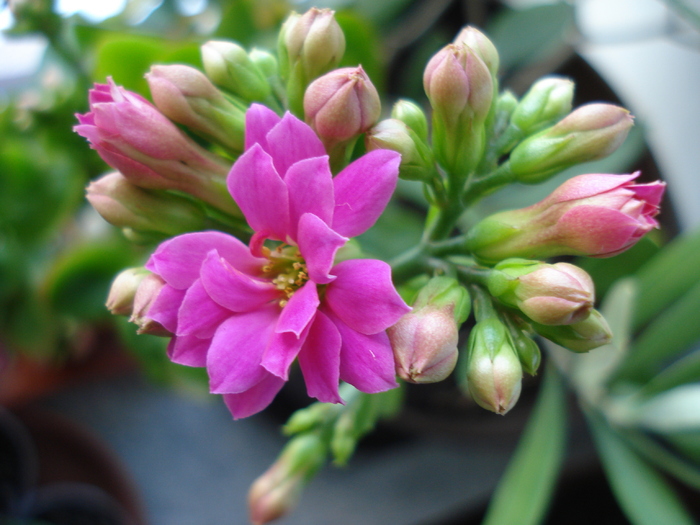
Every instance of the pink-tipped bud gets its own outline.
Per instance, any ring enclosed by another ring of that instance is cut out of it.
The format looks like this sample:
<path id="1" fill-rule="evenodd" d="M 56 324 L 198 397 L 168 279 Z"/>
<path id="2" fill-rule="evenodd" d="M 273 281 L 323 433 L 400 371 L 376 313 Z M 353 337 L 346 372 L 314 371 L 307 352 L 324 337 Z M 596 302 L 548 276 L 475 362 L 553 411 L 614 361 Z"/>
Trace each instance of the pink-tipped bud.
<path id="1" fill-rule="evenodd" d="M 248 102 L 263 101 L 271 94 L 271 86 L 265 75 L 251 59 L 247 52 L 239 45 L 233 42 L 221 41 L 209 41 L 202 46 L 201 51 L 204 70 L 213 83 L 227 90 Z"/>
<path id="2" fill-rule="evenodd" d="M 332 69 L 338 65 L 345 51 L 345 37 L 334 16 L 334 11 L 327 9 L 320 9 L 313 7 L 301 16 L 294 13 L 288 18 L 280 32 L 279 47 L 283 63 L 286 59 L 285 79 L 291 74 L 298 63 L 302 69 L 306 79 L 310 81 Z"/>
<path id="3" fill-rule="evenodd" d="M 344 68 L 335 70 L 317 79 L 308 86 L 304 98 L 304 110 L 306 120 L 317 133 L 327 147 L 352 139 L 371 128 L 379 119 L 381 108 L 378 92 L 360 65 L 356 68 Z"/>
<path id="4" fill-rule="evenodd" d="M 365 137 L 365 145 L 368 152 L 377 149 L 388 149 L 401 153 L 401 163 L 399 167 L 399 177 L 406 180 L 428 180 L 435 172 L 434 161 L 431 150 L 426 143 L 421 140 L 416 133 L 400 120 L 394 119 L 387 119 L 380 122 L 368 131 Z"/>
<path id="5" fill-rule="evenodd" d="M 234 152 L 242 152 L 244 144 L 245 118 L 245 108 L 233 103 L 222 94 L 203 73 L 191 67 L 182 65 L 167 65 L 165 66 L 152 66 L 150 71 L 146 76 L 155 105 L 168 118 L 217 143 Z"/>
<path id="6" fill-rule="evenodd" d="M 497 264 L 487 279 L 487 285 L 491 294 L 505 304 L 518 309 L 534 321 L 546 325 L 565 325 L 575 323 L 587 318 L 592 309 L 595 298 L 593 281 L 585 271 L 571 264 L 565 263 L 550 264 L 524 259 L 508 259 Z"/>
<path id="7" fill-rule="evenodd" d="M 155 107 L 139 95 L 128 91 L 108 79 L 108 84 L 96 84 L 89 94 L 90 111 L 84 115 L 78 114 L 79 125 L 74 127 L 74 131 L 86 138 L 107 164 L 120 172 L 133 184 L 142 188 L 163 190 L 171 189 L 189 193 L 219 209 L 240 216 L 240 212 L 227 191 L 225 181 L 230 165 L 223 159 L 201 147 L 183 133 Z"/>
<path id="8" fill-rule="evenodd" d="M 130 315 L 132 314 L 136 292 L 140 284 L 149 272 L 142 267 L 130 268 L 119 273 L 112 283 L 109 294 L 107 299 L 106 306 L 111 313 L 115 315 Z"/>
<path id="9" fill-rule="evenodd" d="M 464 44 L 470 48 L 483 60 L 493 77 L 497 76 L 499 65 L 499 55 L 495 46 L 484 33 L 472 26 L 465 26 L 458 34 L 452 42 L 456 44 Z"/>
<path id="10" fill-rule="evenodd" d="M 413 305 L 413 311 L 405 315 L 393 326 L 387 330 L 394 354 L 397 374 L 406 381 L 414 383 L 431 383 L 441 381 L 450 375 L 454 368 L 458 357 L 457 345 L 459 328 L 469 314 L 471 304 L 468 292 L 454 279 L 446 277 L 435 277 L 420 291 Z"/>
<path id="11" fill-rule="evenodd" d="M 516 180 L 521 183 L 536 184 L 573 165 L 603 158 L 615 151 L 624 141 L 633 123 L 633 117 L 623 108 L 608 104 L 589 104 L 578 108 L 557 124 L 534 135 L 521 142 L 512 152 L 509 159 L 509 166 Z"/>
<path id="12" fill-rule="evenodd" d="M 570 325 L 556 326 L 543 325 L 536 323 L 532 323 L 533 329 L 540 335 L 567 349 L 577 353 L 584 353 L 596 348 L 609 344 L 612 340 L 613 334 L 605 318 L 596 310 L 592 310 L 590 314 L 586 319 Z"/>
<path id="13" fill-rule="evenodd" d="M 159 323 L 150 318 L 148 314 L 158 295 L 165 285 L 165 281 L 157 275 L 150 273 L 143 278 L 136 291 L 133 303 L 133 309 L 129 321 L 137 325 L 139 334 L 148 334 L 169 337 L 174 335 L 166 329 Z"/>
<path id="14" fill-rule="evenodd" d="M 324 463 L 326 454 L 326 447 L 317 433 L 305 433 L 296 437 L 288 443 L 278 459 L 271 467 L 252 484 L 249 492 L 248 499 L 251 522 L 255 525 L 262 525 L 286 515 L 296 505 L 307 482 Z"/>
<path id="15" fill-rule="evenodd" d="M 112 224 L 123 229 L 125 234 L 132 240 L 152 240 L 204 229 L 206 222 L 206 216 L 202 208 L 190 200 L 176 195 L 155 191 L 145 190 L 130 183 L 124 176 L 116 171 L 91 182 L 87 189 L 87 199 L 103 218 Z"/>
<path id="16" fill-rule="evenodd" d="M 659 225 L 655 218 L 665 187 L 665 183 L 633 184 L 640 172 L 627 175 L 595 174 L 581 175 L 568 180 L 541 202 L 527 208 L 502 212 L 486 218 L 472 228 L 467 235 L 466 248 L 484 262 L 491 264 L 512 257 L 541 259 L 562 255 L 584 255 L 594 257 L 609 257 L 622 252 L 634 245 L 641 237 Z"/>
<path id="17" fill-rule="evenodd" d="M 468 392 L 481 407 L 504 416 L 516 403 L 520 395 L 523 370 L 515 348 L 505 325 L 496 318 L 488 318 L 478 322 L 470 333 L 468 347 L 467 377 L 466 377 Z"/>

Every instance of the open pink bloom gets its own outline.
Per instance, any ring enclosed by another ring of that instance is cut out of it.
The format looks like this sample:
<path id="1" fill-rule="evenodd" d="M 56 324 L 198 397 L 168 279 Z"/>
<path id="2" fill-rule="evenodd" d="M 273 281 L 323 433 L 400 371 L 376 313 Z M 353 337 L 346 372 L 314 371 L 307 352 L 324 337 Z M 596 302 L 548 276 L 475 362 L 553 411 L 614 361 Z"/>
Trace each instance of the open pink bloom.
<path id="1" fill-rule="evenodd" d="M 263 106 L 253 105 L 246 114 L 246 151 L 234 164 L 227 179 L 230 192 L 255 232 L 249 247 L 230 235 L 212 231 L 181 235 L 159 245 L 146 267 L 166 281 L 148 315 L 174 334 L 168 350 L 173 362 L 208 368 L 211 392 L 222 394 L 234 418 L 246 417 L 267 407 L 287 379 L 291 363 L 298 358 L 309 395 L 325 402 L 341 402 L 337 385 L 342 379 L 368 394 L 396 387 L 392 351 L 385 330 L 410 310 L 394 289 L 389 265 L 381 261 L 354 259 L 333 264 L 336 252 L 346 241 L 371 227 L 388 203 L 397 182 L 400 155 L 388 150 L 376 150 L 356 160 L 333 179 L 322 143 L 309 126 L 288 113 L 282 118 Z M 275 248 L 264 246 L 264 240 L 282 241 Z"/>
<path id="2" fill-rule="evenodd" d="M 527 208 L 502 212 L 486 218 L 470 230 L 467 247 L 484 262 L 496 262 L 510 257 L 545 258 L 560 255 L 584 255 L 594 257 L 611 257 L 628 249 L 659 223 L 655 220 L 666 184 L 658 181 L 646 184 L 634 184 L 640 172 L 624 175 L 590 174 L 574 177 L 565 182 L 544 200 Z"/>

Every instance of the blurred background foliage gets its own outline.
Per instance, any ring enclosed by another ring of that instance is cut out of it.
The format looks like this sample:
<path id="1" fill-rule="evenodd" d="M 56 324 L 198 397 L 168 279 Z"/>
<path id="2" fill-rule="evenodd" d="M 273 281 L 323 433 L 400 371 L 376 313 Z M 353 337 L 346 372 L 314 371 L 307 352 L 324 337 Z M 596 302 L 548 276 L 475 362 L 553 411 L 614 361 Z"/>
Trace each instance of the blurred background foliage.
<path id="1" fill-rule="evenodd" d="M 574 6 L 568 1 L 502 3 L 488 0 L 340 0 L 323 2 L 271 0 L 129 0 L 116 5 L 112 15 L 103 19 L 50 0 L 11 0 L 3 5 L 5 45 L 31 37 L 46 46 L 35 72 L 15 79 L 6 71 L 0 82 L 0 349 L 6 369 L 15 358 L 59 364 L 79 361 L 93 351 L 101 333 L 122 341 L 152 379 L 178 385 L 204 384 L 200 370 L 172 365 L 165 356 L 166 339 L 136 335 L 127 321 L 110 316 L 104 306 L 111 279 L 121 268 L 143 264 L 153 246 L 134 246 L 86 205 L 83 196 L 86 183 L 109 169 L 82 138 L 71 132 L 76 112 L 86 111 L 89 85 L 112 75 L 115 82 L 149 97 L 144 75 L 153 63 L 185 63 L 201 68 L 199 46 L 208 39 L 236 40 L 247 47 L 275 48 L 276 31 L 291 8 L 301 13 L 312 6 L 336 8 L 338 21 L 345 31 L 348 48 L 342 65 L 362 64 L 385 98 L 385 115 L 397 97 L 410 98 L 426 106 L 421 74 L 430 55 L 449 42 L 462 25 L 469 23 L 484 29 L 500 51 L 502 84 L 520 96 L 537 77 L 553 72 L 574 76 L 578 84 L 576 104 L 600 98 L 613 101 L 614 93 L 587 78 L 593 72 L 575 54 Z M 659 523 L 653 516 L 665 515 L 664 523 L 692 523 L 661 472 L 700 490 L 700 335 L 698 331 L 700 236 L 688 234 L 667 250 L 659 248 L 675 229 L 671 207 L 665 206 L 666 229 L 618 258 L 579 261 L 594 276 L 601 298 L 610 289 L 605 308 L 623 336 L 615 350 L 594 352 L 588 360 L 566 361 L 553 350 L 554 362 L 580 398 L 612 485 L 629 519 L 635 523 Z M 489 523 L 506 523 L 514 511 L 535 524 L 542 518 L 564 453 L 564 406 L 555 399 L 563 395 L 561 379 L 552 379 L 543 390 L 532 422 L 489 511 Z M 624 172 L 643 165 L 646 179 L 658 178 L 644 143 L 643 123 L 639 123 L 624 146 L 608 159 L 565 172 L 543 185 L 505 190 L 485 199 L 462 218 L 465 227 L 488 212 L 534 203 L 571 175 L 583 172 Z M 386 259 L 413 245 L 421 234 L 426 204 L 419 184 L 401 181 L 396 197 L 375 227 L 360 238 L 365 250 Z M 667 0 L 670 7 L 700 29 L 700 17 L 690 1 Z M 523 483 L 532 487 L 531 498 L 512 496 Z"/>

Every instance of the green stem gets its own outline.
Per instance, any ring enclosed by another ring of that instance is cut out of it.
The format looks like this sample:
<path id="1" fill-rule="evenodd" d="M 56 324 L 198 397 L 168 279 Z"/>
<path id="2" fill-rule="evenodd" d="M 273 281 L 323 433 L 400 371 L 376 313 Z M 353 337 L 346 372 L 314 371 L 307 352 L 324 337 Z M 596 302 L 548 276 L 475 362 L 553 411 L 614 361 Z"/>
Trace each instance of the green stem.
<path id="1" fill-rule="evenodd" d="M 477 322 L 492 318 L 498 318 L 497 312 L 493 304 L 491 297 L 481 285 L 471 284 L 468 288 L 473 299 L 474 309 L 474 314 Z"/>
<path id="2" fill-rule="evenodd" d="M 510 168 L 510 163 L 507 161 L 487 175 L 471 180 L 468 185 L 462 198 L 465 207 L 471 205 L 485 196 L 498 190 L 514 181 L 514 176 Z"/>

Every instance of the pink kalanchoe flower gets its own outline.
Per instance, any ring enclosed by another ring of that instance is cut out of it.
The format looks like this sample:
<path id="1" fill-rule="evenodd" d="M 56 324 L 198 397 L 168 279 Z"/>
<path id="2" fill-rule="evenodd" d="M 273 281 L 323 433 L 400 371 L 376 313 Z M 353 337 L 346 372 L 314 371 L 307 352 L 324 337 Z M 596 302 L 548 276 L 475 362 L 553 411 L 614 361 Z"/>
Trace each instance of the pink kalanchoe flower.
<path id="1" fill-rule="evenodd" d="M 631 247 L 658 224 L 656 217 L 666 184 L 658 181 L 646 184 L 637 184 L 633 182 L 641 173 L 636 172 L 628 175 L 590 174 L 574 177 L 565 182 L 546 198 L 538 203 L 526 208 L 502 212 L 486 218 L 471 229 L 468 235 L 467 248 L 483 262 L 492 263 L 511 257 L 520 257 L 538 259 L 561 255 L 582 255 L 594 257 L 612 257 Z"/>
<path id="2" fill-rule="evenodd" d="M 222 394 L 235 419 L 251 415 L 267 407 L 287 379 L 291 363 L 298 358 L 309 395 L 325 402 L 341 402 L 337 385 L 342 379 L 368 394 L 396 387 L 392 351 L 385 330 L 410 310 L 393 287 L 390 267 L 382 261 L 357 259 L 334 263 L 335 253 L 347 240 L 372 226 L 387 204 L 396 186 L 400 156 L 389 150 L 376 150 L 358 159 L 333 178 L 322 143 L 309 126 L 288 113 L 282 118 L 262 105 L 253 105 L 246 114 L 246 150 L 233 166 L 228 177 L 228 188 L 255 232 L 249 247 L 230 235 L 212 231 L 180 235 L 160 245 L 146 266 L 166 282 L 148 315 L 174 334 L 168 350 L 173 362 L 208 368 L 211 392 Z M 275 248 L 264 245 L 266 240 L 281 241 Z"/>
<path id="3" fill-rule="evenodd" d="M 120 172 L 134 185 L 148 189 L 173 189 L 189 193 L 216 207 L 235 214 L 239 212 L 226 191 L 225 180 L 230 163 L 201 147 L 181 131 L 153 105 L 144 98 L 117 85 L 108 77 L 108 84 L 96 84 L 89 92 L 90 111 L 85 114 L 76 114 L 79 124 L 74 127 L 74 131 L 86 138 L 106 163 Z"/>

